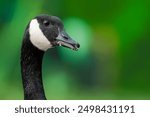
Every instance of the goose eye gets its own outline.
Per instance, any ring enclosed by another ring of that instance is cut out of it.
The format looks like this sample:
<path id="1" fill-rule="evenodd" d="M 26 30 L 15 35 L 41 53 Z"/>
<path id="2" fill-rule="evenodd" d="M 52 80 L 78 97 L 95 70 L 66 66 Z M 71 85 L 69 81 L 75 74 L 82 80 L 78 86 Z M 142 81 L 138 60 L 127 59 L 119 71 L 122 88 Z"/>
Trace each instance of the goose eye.
<path id="1" fill-rule="evenodd" d="M 42 23 L 46 26 L 49 26 L 50 23 L 46 20 Z"/>

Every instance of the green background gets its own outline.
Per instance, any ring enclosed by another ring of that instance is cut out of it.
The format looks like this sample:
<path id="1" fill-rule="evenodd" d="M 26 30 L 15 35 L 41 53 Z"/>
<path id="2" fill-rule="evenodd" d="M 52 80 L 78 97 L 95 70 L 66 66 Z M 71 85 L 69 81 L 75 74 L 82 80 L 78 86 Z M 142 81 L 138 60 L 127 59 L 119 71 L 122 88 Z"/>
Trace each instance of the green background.
<path id="1" fill-rule="evenodd" d="M 31 19 L 40 14 L 46 14 L 58 16 L 64 21 L 65 28 L 69 35 L 80 43 L 81 47 L 77 52 L 65 48 L 59 47 L 48 50 L 44 57 L 43 64 L 43 79 L 46 95 L 48 99 L 150 99 L 150 0 L 0 0 L 0 99 L 23 99 L 23 93 L 20 69 L 20 50 L 25 27 Z"/>

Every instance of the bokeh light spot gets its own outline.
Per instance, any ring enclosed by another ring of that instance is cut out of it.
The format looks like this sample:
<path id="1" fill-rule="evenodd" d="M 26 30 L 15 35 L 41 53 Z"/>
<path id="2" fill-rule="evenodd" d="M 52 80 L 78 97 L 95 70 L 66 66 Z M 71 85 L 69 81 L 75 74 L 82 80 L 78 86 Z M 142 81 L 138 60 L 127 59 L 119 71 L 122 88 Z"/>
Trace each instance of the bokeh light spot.
<path id="1" fill-rule="evenodd" d="M 73 62 L 73 60 L 75 64 L 76 63 L 79 61 L 84 59 L 88 53 L 89 52 L 92 38 L 92 31 L 89 25 L 84 20 L 77 18 L 70 17 L 70 18 L 64 20 L 64 23 L 66 31 L 70 36 L 80 44 L 80 47 L 78 51 L 77 52 L 73 52 L 73 51 L 69 49 L 63 48 L 60 49 L 61 55 L 62 53 L 61 57 L 68 62 L 74 63 Z"/>

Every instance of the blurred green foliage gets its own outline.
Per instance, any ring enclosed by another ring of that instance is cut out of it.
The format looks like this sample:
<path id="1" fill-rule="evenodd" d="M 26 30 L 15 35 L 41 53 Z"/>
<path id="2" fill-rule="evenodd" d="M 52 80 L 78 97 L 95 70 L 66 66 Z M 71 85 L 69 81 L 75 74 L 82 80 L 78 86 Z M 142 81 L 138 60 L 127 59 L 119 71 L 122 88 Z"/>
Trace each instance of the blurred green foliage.
<path id="1" fill-rule="evenodd" d="M 54 49 L 51 49 L 45 54 L 43 62 L 43 77 L 46 94 L 48 99 L 150 99 L 150 53 L 149 55 L 150 47 L 150 0 L 81 0 L 0 0 L 0 99 L 23 99 L 23 93 L 20 69 L 20 51 L 23 34 L 26 26 L 31 19 L 37 15 L 42 14 L 46 14 L 59 16 L 64 22 L 65 28 L 70 35 L 82 45 L 78 52 L 63 48 L 58 47 Z"/>

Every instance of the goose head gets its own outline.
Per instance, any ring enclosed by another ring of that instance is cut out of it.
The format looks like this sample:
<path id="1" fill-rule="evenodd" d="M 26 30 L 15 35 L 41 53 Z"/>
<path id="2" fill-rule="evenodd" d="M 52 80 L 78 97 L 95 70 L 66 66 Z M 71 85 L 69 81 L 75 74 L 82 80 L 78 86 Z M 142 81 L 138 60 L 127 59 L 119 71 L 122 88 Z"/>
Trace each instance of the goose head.
<path id="1" fill-rule="evenodd" d="M 45 51 L 50 48 L 56 47 L 57 46 L 61 46 L 69 48 L 75 50 L 79 50 L 77 49 L 81 46 L 75 41 L 65 32 L 63 23 L 62 22 L 59 18 L 55 16 L 43 15 L 39 15 L 30 21 L 29 26 L 29 32 L 30 38 L 29 38 L 32 44 L 37 48 L 43 51 Z"/>

